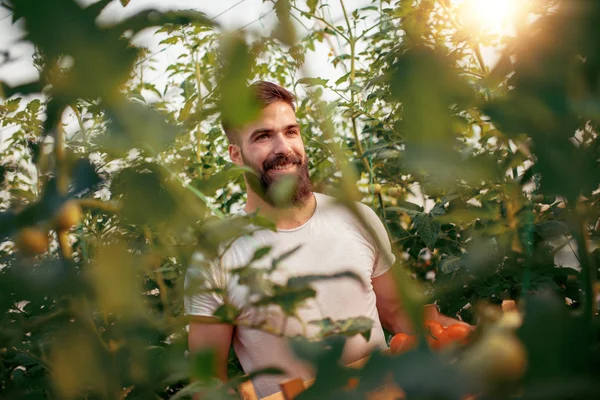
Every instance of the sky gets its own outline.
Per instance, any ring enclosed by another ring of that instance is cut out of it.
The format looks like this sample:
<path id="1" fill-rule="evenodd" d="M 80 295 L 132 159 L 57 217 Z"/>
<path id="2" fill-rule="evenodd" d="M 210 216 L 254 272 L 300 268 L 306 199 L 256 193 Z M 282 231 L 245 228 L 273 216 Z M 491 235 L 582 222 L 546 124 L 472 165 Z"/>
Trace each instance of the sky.
<path id="1" fill-rule="evenodd" d="M 272 3 L 261 0 L 223 0 L 219 1 L 209 0 L 132 0 L 125 8 L 117 0 L 109 4 L 100 16 L 101 22 L 107 22 L 121 20 L 141 10 L 152 8 L 164 11 L 182 9 L 192 9 L 204 12 L 209 18 L 213 18 L 226 30 L 235 30 L 243 27 L 254 34 L 269 35 L 277 21 L 272 9 Z M 11 61 L 3 64 L 4 56 L 0 61 L 0 80 L 12 86 L 34 80 L 38 74 L 32 63 L 33 45 L 18 40 L 24 34 L 19 24 L 13 25 L 10 13 L 5 8 L 0 8 L 0 51 L 9 52 Z M 313 54 L 307 55 L 307 71 L 312 75 L 331 78 L 337 78 L 344 72 L 337 70 L 327 60 L 328 46 L 322 43 Z M 154 53 L 158 48 L 159 38 L 149 29 L 134 37 L 134 44 L 149 48 Z M 173 58 L 173 53 L 168 49 L 156 55 L 154 65 L 158 72 L 148 71 L 145 75 L 152 79 L 152 74 L 163 71 Z M 322 3 L 330 3 L 329 11 L 334 20 L 342 18 L 339 2 L 334 0 L 323 0 Z M 345 0 L 345 5 L 349 11 L 372 4 L 372 0 Z M 80 4 L 90 4 L 95 1 L 79 0 Z"/>

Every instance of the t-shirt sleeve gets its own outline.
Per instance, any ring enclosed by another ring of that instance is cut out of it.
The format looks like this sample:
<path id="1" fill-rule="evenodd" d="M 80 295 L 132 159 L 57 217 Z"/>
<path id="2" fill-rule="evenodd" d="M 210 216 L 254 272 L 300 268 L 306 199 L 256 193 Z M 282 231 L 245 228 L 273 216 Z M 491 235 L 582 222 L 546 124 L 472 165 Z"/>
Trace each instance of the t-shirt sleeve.
<path id="1" fill-rule="evenodd" d="M 375 250 L 375 260 L 372 273 L 372 278 L 382 275 L 389 270 L 394 263 L 396 258 L 392 251 L 390 240 L 384 225 L 376 213 L 369 207 L 363 204 L 361 204 L 362 213 L 366 221 L 372 228 L 378 240 L 375 240 L 366 233 Z M 380 243 L 381 247 L 376 246 L 378 241 Z"/>
<path id="2" fill-rule="evenodd" d="M 197 253 L 192 257 L 192 261 L 186 273 L 184 285 L 185 294 L 184 297 L 184 310 L 186 315 L 203 316 L 213 316 L 214 312 L 225 302 L 222 294 L 227 284 L 225 273 L 218 262 L 206 260 L 201 253 Z"/>

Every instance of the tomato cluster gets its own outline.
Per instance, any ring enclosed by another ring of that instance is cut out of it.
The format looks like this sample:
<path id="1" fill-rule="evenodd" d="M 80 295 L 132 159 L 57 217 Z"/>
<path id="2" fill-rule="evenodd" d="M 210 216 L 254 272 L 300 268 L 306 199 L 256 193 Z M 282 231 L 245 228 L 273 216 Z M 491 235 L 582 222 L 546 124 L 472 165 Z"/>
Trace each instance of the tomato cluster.
<path id="1" fill-rule="evenodd" d="M 447 327 L 442 326 L 439 322 L 431 320 L 425 321 L 426 335 L 429 346 L 435 350 L 443 349 L 454 343 L 463 345 L 466 344 L 471 330 L 468 326 L 459 324 L 454 324 Z M 394 335 L 390 343 L 390 351 L 394 354 L 402 353 L 416 347 L 418 340 L 416 335 L 408 335 L 404 333 L 399 333 Z"/>

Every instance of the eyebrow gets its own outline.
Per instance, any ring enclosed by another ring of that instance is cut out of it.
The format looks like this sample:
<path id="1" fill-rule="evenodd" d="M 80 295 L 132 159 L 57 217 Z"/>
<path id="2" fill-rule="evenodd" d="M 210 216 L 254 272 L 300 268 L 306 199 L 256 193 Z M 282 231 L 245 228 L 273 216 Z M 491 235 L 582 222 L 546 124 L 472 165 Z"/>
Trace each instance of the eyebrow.
<path id="1" fill-rule="evenodd" d="M 250 138 L 251 140 L 255 138 L 257 136 L 261 134 L 274 132 L 274 129 L 266 128 L 260 128 L 255 130 L 251 133 Z M 294 128 L 299 129 L 301 125 L 297 124 L 290 124 L 283 129 L 287 131 Z"/>

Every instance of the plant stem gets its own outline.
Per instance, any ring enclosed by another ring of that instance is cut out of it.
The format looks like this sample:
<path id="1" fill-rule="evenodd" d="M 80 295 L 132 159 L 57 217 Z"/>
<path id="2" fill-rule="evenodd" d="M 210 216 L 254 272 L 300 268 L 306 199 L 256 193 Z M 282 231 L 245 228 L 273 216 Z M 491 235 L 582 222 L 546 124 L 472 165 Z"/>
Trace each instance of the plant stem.
<path id="1" fill-rule="evenodd" d="M 195 75 L 197 87 L 197 97 L 198 99 L 197 104 L 196 111 L 199 115 L 201 113 L 203 108 L 202 87 L 201 75 L 200 70 L 200 66 L 197 57 L 197 53 L 195 53 L 195 56 L 191 56 L 195 67 Z M 196 153 L 197 163 L 202 166 L 201 145 L 201 129 L 199 123 L 196 130 L 196 142 L 197 140 Z"/>
<path id="2" fill-rule="evenodd" d="M 585 218 L 582 211 L 574 209 L 576 226 L 576 230 L 573 234 L 577 244 L 577 249 L 579 256 L 581 271 L 581 281 L 583 293 L 583 315 L 585 319 L 591 322 L 595 311 L 595 294 L 594 290 L 595 286 L 595 277 L 596 271 L 592 268 L 592 264 L 589 255 L 589 250 L 588 245 L 589 241 Z"/>
<path id="3" fill-rule="evenodd" d="M 197 53 L 194 54 L 196 55 L 192 57 L 195 67 L 195 75 L 197 87 L 197 96 L 198 100 L 197 107 L 197 111 L 199 112 L 203 109 L 202 86 L 201 74 L 199 62 L 197 58 Z"/>
<path id="4" fill-rule="evenodd" d="M 58 192 L 62 195 L 66 195 L 68 188 L 68 177 L 66 176 L 65 159 L 64 136 L 64 131 L 62 127 L 62 123 L 59 121 L 55 130 L 55 147 L 54 151 L 56 163 L 55 169 L 56 173 L 57 183 Z"/>
<path id="5" fill-rule="evenodd" d="M 80 206 L 84 208 L 95 209 L 111 213 L 114 213 L 118 212 L 120 207 L 117 204 L 89 198 L 85 198 L 77 200 L 77 201 Z"/>
<path id="6" fill-rule="evenodd" d="M 351 26 L 343 0 L 340 0 L 340 4 L 342 8 L 344 17 L 348 28 L 348 38 L 347 40 L 350 47 L 350 83 L 351 103 L 354 109 L 356 104 L 356 100 L 354 91 L 352 87 L 355 81 L 356 68 L 355 61 L 356 56 L 355 49 L 356 40 L 353 36 Z M 372 178 L 373 175 L 371 166 L 367 160 L 363 157 L 364 151 L 361 141 L 358 134 L 358 129 L 356 119 L 356 114 L 352 113 L 351 119 L 353 135 L 356 145 L 357 152 L 360 159 L 361 159 L 366 170 Z"/>
<path id="7" fill-rule="evenodd" d="M 349 40 L 347 36 L 342 33 L 344 32 L 339 31 L 336 27 L 329 23 L 326 19 L 302 10 L 294 5 L 290 3 L 290 7 L 301 13 L 309 15 L 313 18 L 321 22 L 337 34 L 339 35 L 347 41 Z"/>
<path id="8" fill-rule="evenodd" d="M 168 289 L 165 283 L 164 278 L 159 268 L 155 271 L 155 280 L 159 290 L 159 294 L 163 308 L 164 320 L 168 325 L 171 320 L 171 315 L 169 307 L 168 296 Z M 144 236 L 147 241 L 149 246 L 152 246 L 154 242 L 153 234 L 147 226 L 143 230 Z"/>
<path id="9" fill-rule="evenodd" d="M 86 131 L 81 114 L 77 108 L 77 106 L 73 104 L 71 107 L 77 119 L 78 124 L 81 131 L 83 142 L 87 147 L 88 143 Z"/>
<path id="10" fill-rule="evenodd" d="M 72 249 L 68 239 L 68 231 L 64 230 L 59 230 L 61 231 L 57 231 L 57 236 L 60 249 L 65 261 L 70 261 L 72 258 Z"/>

